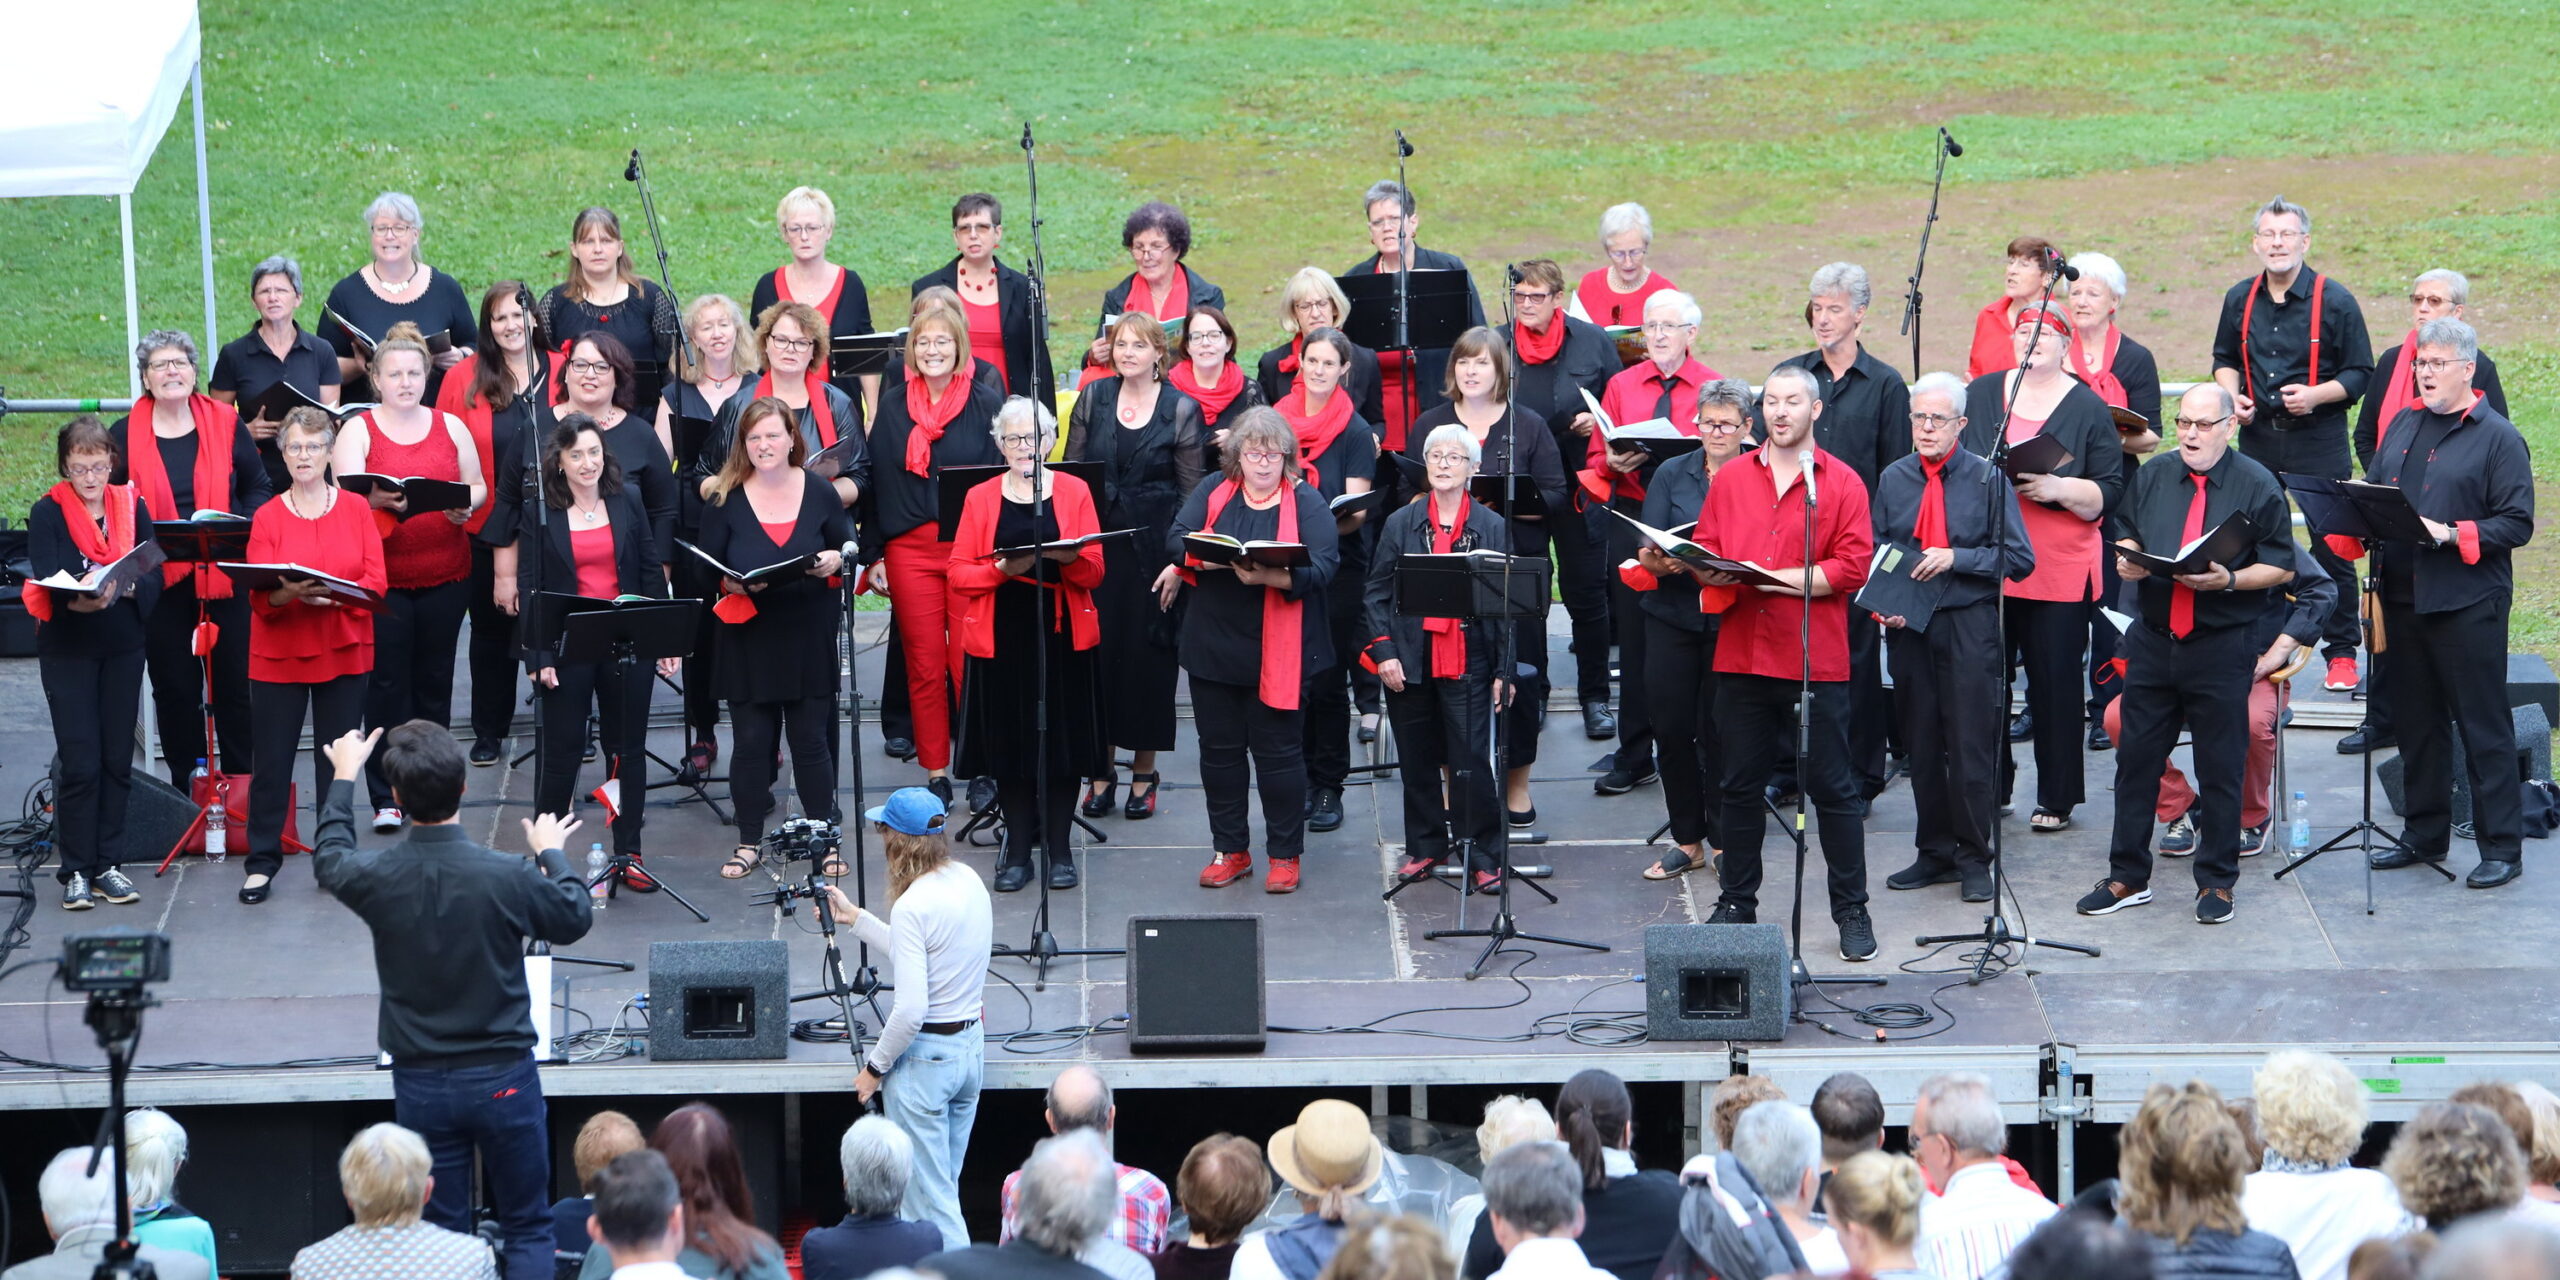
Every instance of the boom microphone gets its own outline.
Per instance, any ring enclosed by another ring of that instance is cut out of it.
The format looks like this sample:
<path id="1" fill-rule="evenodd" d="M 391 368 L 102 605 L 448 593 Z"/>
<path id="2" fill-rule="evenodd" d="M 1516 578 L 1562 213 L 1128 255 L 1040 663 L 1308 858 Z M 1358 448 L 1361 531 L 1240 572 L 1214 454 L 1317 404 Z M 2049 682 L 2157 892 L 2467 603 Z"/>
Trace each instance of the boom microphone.
<path id="1" fill-rule="evenodd" d="M 2046 267 L 2048 273 L 2060 276 L 2064 280 L 2076 282 L 2081 276 L 2080 270 L 2072 265 L 2056 250 L 2048 248 L 2046 252 Z"/>
<path id="2" fill-rule="evenodd" d="M 1960 158 L 1964 153 L 1964 149 L 1942 125 L 1939 130 L 1940 137 L 1947 153 L 1951 157 Z"/>
<path id="3" fill-rule="evenodd" d="M 626 181 L 638 182 L 640 174 L 640 149 L 634 148 L 630 153 L 623 176 Z"/>

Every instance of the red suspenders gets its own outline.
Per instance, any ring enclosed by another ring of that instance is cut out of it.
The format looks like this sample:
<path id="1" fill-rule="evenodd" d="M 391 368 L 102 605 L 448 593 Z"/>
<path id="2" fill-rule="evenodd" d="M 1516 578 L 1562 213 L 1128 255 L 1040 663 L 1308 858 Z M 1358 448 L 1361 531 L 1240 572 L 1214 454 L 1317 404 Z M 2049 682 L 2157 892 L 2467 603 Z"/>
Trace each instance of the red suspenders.
<path id="1" fill-rule="evenodd" d="M 2308 367 L 2305 386 L 2316 386 L 2320 380 L 2318 376 L 2325 275 L 2314 271 L 2311 298 L 2312 312 L 2309 331 Z M 2245 295 L 2241 341 L 2245 392 L 2254 400 L 2257 390 L 2250 355 L 2250 341 L 2255 297 L 2264 285 L 2265 277 L 2262 272 L 2259 282 Z"/>

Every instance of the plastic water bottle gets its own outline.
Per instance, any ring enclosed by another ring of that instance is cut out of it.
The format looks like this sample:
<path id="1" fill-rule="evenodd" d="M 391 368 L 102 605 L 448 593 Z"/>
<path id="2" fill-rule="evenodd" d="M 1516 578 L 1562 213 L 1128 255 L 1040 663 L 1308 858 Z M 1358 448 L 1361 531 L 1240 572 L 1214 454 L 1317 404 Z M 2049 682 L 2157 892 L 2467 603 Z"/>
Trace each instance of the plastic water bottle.
<path id="1" fill-rule="evenodd" d="M 204 831 L 204 856 L 207 863 L 221 863 L 227 858 L 227 833 L 229 784 L 227 778 L 214 782 L 209 805 L 205 812 Z"/>
<path id="2" fill-rule="evenodd" d="M 2288 837 L 2288 859 L 2298 859 L 2307 855 L 2311 846 L 2311 827 L 2309 806 L 2304 791 L 2296 790 L 2292 796 Z"/>
<path id="3" fill-rule="evenodd" d="M 601 843 L 592 843 L 586 859 L 587 876 L 591 885 L 590 889 L 592 909 L 596 911 L 606 910 L 610 901 L 610 884 L 604 879 L 609 859 Z"/>

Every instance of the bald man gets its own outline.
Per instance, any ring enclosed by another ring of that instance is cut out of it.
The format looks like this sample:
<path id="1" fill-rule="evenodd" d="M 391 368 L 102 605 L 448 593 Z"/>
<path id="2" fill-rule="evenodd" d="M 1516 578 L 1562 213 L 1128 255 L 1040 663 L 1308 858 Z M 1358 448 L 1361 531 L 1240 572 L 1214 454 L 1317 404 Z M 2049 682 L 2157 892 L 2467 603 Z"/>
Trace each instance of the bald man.
<path id="1" fill-rule="evenodd" d="M 1172 1197 L 1164 1182 L 1148 1171 L 1115 1161 L 1119 1206 L 1106 1235 L 1140 1254 L 1161 1252 L 1167 1245 Z M 1087 1065 L 1069 1066 L 1054 1078 L 1045 1095 L 1044 1116 L 1052 1133 L 1062 1135 L 1082 1128 L 1094 1131 L 1108 1146 L 1116 1123 L 1116 1109 L 1111 1088 L 1100 1074 Z M 1006 1177 L 1000 1192 L 1001 1223 L 999 1244 L 1016 1236 L 1015 1208 L 1021 1173 L 1020 1169 Z"/>

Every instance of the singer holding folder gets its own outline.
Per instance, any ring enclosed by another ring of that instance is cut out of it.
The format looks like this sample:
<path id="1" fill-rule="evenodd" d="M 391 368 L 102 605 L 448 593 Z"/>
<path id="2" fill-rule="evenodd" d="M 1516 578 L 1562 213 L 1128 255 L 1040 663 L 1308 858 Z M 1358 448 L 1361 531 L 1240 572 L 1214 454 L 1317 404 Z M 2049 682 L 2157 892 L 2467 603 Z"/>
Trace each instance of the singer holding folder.
<path id="1" fill-rule="evenodd" d="M 466 357 L 440 387 L 436 407 L 465 421 L 490 487 L 490 498 L 463 526 L 472 535 L 469 616 L 472 634 L 467 659 L 472 681 L 470 762 L 476 767 L 495 766 L 502 758 L 517 702 L 518 677 L 514 620 L 518 589 L 512 575 L 499 575 L 498 558 L 512 553 L 513 521 L 534 480 L 526 465 L 524 433 L 547 430 L 567 353 L 550 349 L 530 307 L 531 290 L 518 280 L 499 280 L 484 291 L 479 321 L 489 349 Z"/>
<path id="2" fill-rule="evenodd" d="M 1369 515 L 1366 511 L 1329 520 L 1336 533 L 1340 563 L 1329 583 L 1325 617 L 1330 639 L 1325 663 L 1310 662 L 1305 697 L 1305 761 L 1309 792 L 1308 829 L 1325 833 L 1342 825 L 1341 794 L 1350 774 L 1351 706 L 1357 696 L 1353 665 L 1364 641 L 1362 591 L 1368 560 L 1368 541 L 1358 533 Z M 1380 442 L 1373 425 L 1359 413 L 1343 381 L 1356 346 L 1336 329 L 1317 329 L 1306 334 L 1298 386 L 1273 403 L 1295 437 L 1298 474 L 1327 503 L 1372 490 L 1380 463 Z"/>
<path id="3" fill-rule="evenodd" d="M 747 375 L 760 373 L 761 359 L 748 342 L 750 331 L 742 308 L 724 294 L 697 295 L 682 312 L 691 353 L 679 356 L 678 375 L 663 398 L 658 433 L 677 469 L 689 476 L 721 411 L 753 385 Z M 717 727 L 719 712 L 711 649 L 720 626 L 707 605 L 718 598 L 717 580 L 694 557 L 679 555 L 671 543 L 660 548 L 671 569 L 671 585 L 677 595 L 703 601 L 692 652 L 684 659 L 683 695 L 688 747 L 684 764 L 697 776 L 709 776 L 718 759 Z M 691 480 L 679 484 L 675 538 L 698 544 L 702 508 L 701 491 Z"/>
<path id="4" fill-rule="evenodd" d="M 1085 366 L 1089 371 L 1111 368 L 1111 337 L 1105 322 L 1111 316 L 1143 315 L 1161 323 L 1182 321 L 1194 304 L 1225 308 L 1226 299 L 1221 288 L 1192 273 L 1184 263 L 1192 243 L 1192 228 L 1184 212 L 1163 201 L 1151 201 L 1132 211 L 1124 221 L 1122 241 L 1134 268 L 1130 275 L 1104 292 L 1095 334 L 1086 353 Z"/>
<path id="5" fill-rule="evenodd" d="M 373 376 L 372 361 L 379 353 L 368 353 L 350 324 L 375 339 L 387 341 L 394 326 L 407 321 L 419 335 L 445 333 L 453 345 L 431 361 L 424 399 L 431 403 L 446 372 L 481 341 L 467 296 L 457 279 L 420 261 L 424 219 L 416 202 L 406 193 L 384 192 L 368 205 L 363 215 L 368 229 L 369 262 L 333 284 L 323 307 L 327 321 L 314 327 L 332 346 L 340 366 L 343 394 L 349 402 L 381 401 L 390 398 Z"/>
<path id="6" fill-rule="evenodd" d="M 251 784 L 248 840 L 240 902 L 253 905 L 266 901 L 283 859 L 282 838 L 298 740 L 307 722 L 312 730 L 312 791 L 316 803 L 335 779 L 324 746 L 360 726 L 375 653 L 375 613 L 339 603 L 317 579 L 305 579 L 250 593 Z M 337 433 L 330 417 L 317 408 L 289 410 L 277 437 L 290 485 L 253 517 L 246 560 L 256 564 L 295 564 L 337 577 L 380 595 L 388 589 L 382 537 L 366 502 L 331 483 L 329 457 Z"/>
<path id="7" fill-rule="evenodd" d="M 1564 313 L 1565 280 L 1561 268 L 1551 259 L 1533 259 L 1517 264 L 1510 281 L 1514 321 L 1503 333 L 1516 356 L 1514 402 L 1547 423 L 1561 459 L 1582 459 L 1596 424 L 1583 396 L 1598 397 L 1623 366 L 1611 338 L 1593 323 Z M 1609 739 L 1616 735 L 1616 717 L 1609 707 L 1610 632 L 1608 578 L 1595 521 L 1611 523 L 1603 514 L 1552 502 L 1547 516 L 1559 592 L 1571 620 L 1576 689 L 1587 739 Z"/>

